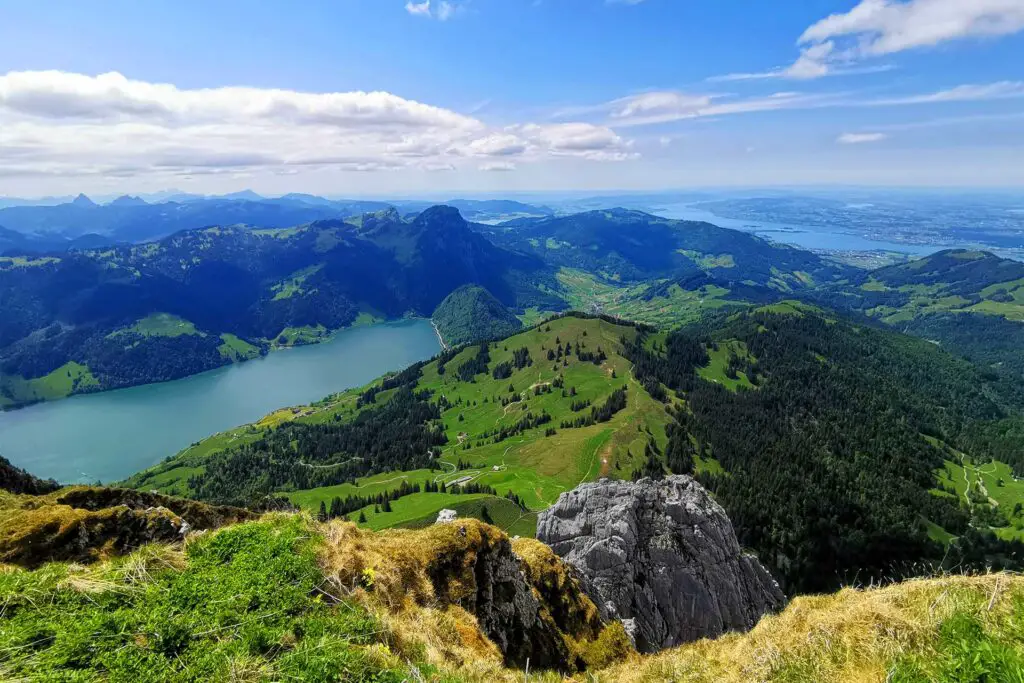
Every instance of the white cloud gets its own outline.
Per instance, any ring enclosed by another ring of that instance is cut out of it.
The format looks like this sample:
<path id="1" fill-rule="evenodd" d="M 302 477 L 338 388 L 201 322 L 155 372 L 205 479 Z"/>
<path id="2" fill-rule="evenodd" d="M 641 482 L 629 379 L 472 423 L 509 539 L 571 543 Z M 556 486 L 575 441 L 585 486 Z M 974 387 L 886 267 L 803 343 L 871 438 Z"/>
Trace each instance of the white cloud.
<path id="1" fill-rule="evenodd" d="M 182 90 L 172 85 L 130 80 L 117 72 L 93 76 L 55 71 L 12 72 L 0 77 L 0 109 L 38 119 L 105 122 L 145 121 L 170 127 L 222 123 L 227 121 L 257 124 L 321 125 L 343 128 L 365 124 L 400 127 L 421 127 L 470 128 L 479 127 L 479 122 L 470 117 L 382 92 L 307 93 L 285 90 L 232 87 L 210 89 Z"/>
<path id="2" fill-rule="evenodd" d="M 622 98 L 603 105 L 601 109 L 607 112 L 610 125 L 623 127 L 666 123 L 683 120 L 765 111 L 806 108 L 825 106 L 838 96 L 820 95 L 811 95 L 795 92 L 780 92 L 757 98 L 736 98 L 720 94 L 691 94 L 674 91 L 657 91 Z"/>
<path id="3" fill-rule="evenodd" d="M 826 45 L 833 39 L 852 38 L 855 42 L 847 48 L 852 57 L 887 55 L 915 48 L 934 46 L 947 41 L 966 38 L 1008 35 L 1024 29 L 1024 3 L 1019 0 L 911 0 L 904 2 L 897 0 L 863 0 L 847 13 L 834 14 L 810 26 L 799 39 L 800 44 L 810 45 L 807 50 Z"/>
<path id="4" fill-rule="evenodd" d="M 1003 81 L 989 84 L 970 84 L 926 94 L 873 100 L 871 104 L 879 106 L 920 104 L 950 102 L 979 101 L 1005 99 L 1024 97 L 1024 81 Z"/>
<path id="5" fill-rule="evenodd" d="M 848 145 L 870 143 L 882 141 L 888 137 L 885 133 L 844 133 L 837 138 L 838 143 Z"/>
<path id="6" fill-rule="evenodd" d="M 802 51 L 793 64 L 761 72 L 729 74 L 708 79 L 712 81 L 734 81 L 777 78 L 812 79 L 828 76 L 861 74 L 890 70 L 893 65 L 859 65 L 863 61 L 914 49 L 932 47 L 948 41 L 1009 35 L 1024 30 L 1024 0 L 863 0 L 848 12 L 834 14 L 808 27 L 797 41 Z"/>
<path id="7" fill-rule="evenodd" d="M 452 17 L 457 11 L 458 7 L 449 2 L 442 0 L 437 13 L 437 18 L 442 21 L 445 21 Z"/>
<path id="8" fill-rule="evenodd" d="M 440 21 L 446 21 L 460 13 L 464 10 L 464 5 L 446 0 L 440 0 L 435 7 L 437 8 L 432 10 L 432 0 L 425 0 L 419 3 L 415 3 L 410 0 L 405 6 L 406 11 L 411 15 L 429 18 L 434 18 Z"/>
<path id="9" fill-rule="evenodd" d="M 573 123 L 552 124 L 528 124 L 511 128 L 527 139 L 536 147 L 547 150 L 551 154 L 557 156 L 574 156 L 597 160 L 624 160 L 634 158 L 638 155 L 631 151 L 632 141 L 625 140 L 610 128 L 588 123 Z"/>
<path id="10" fill-rule="evenodd" d="M 670 91 L 649 92 L 618 99 L 595 107 L 581 108 L 576 112 L 604 113 L 608 118 L 608 124 L 616 128 L 669 123 L 676 121 L 771 111 L 829 108 L 847 108 L 901 106 L 953 102 L 984 101 L 1024 97 L 1024 81 L 1003 81 L 989 84 L 967 84 L 928 93 L 883 97 L 864 98 L 845 93 L 810 94 L 791 91 L 777 92 L 767 96 L 741 98 L 723 94 L 699 94 Z"/>
<path id="11" fill-rule="evenodd" d="M 510 172 L 516 170 L 516 164 L 509 162 L 488 162 L 479 166 L 479 171 L 490 172 Z"/>
<path id="12" fill-rule="evenodd" d="M 468 151 L 472 154 L 480 156 L 511 156 L 523 154 L 528 148 L 527 142 L 515 135 L 507 133 L 496 133 L 474 140 L 468 146 Z"/>
<path id="13" fill-rule="evenodd" d="M 414 3 L 410 1 L 406 3 L 405 8 L 408 13 L 417 16 L 423 16 L 430 17 L 431 15 L 430 8 L 431 0 L 425 0 L 420 3 Z"/>
<path id="14" fill-rule="evenodd" d="M 171 85 L 132 80 L 114 72 L 96 76 L 50 71 L 46 72 L 13 72 L 0 76 L 0 167 L 26 177 L 39 175 L 124 177 L 157 176 L 168 178 L 262 170 L 281 175 L 296 169 L 363 171 L 402 169 L 438 170 L 470 165 L 469 158 L 488 157 L 535 163 L 552 157 L 572 156 L 595 160 L 628 159 L 630 143 L 606 127 L 573 123 L 552 125 L 520 124 L 497 129 L 472 116 L 383 92 L 306 93 L 287 90 L 233 87 L 187 90 Z"/>

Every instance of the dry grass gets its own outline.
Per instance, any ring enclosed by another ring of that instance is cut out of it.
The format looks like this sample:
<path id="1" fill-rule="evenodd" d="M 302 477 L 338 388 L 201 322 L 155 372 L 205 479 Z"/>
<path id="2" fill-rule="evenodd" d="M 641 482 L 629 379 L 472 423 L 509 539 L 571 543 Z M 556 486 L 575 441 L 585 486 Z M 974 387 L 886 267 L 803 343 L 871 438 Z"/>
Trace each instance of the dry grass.
<path id="1" fill-rule="evenodd" d="M 328 582 L 327 592 L 339 592 L 339 597 L 355 597 L 375 611 L 390 633 L 395 649 L 410 656 L 423 655 L 430 662 L 455 668 L 474 667 L 490 671 L 501 669 L 502 656 L 497 647 L 482 634 L 474 616 L 460 606 L 477 590 L 473 569 L 478 553 L 508 540 L 499 530 L 470 519 L 456 524 L 435 525 L 418 531 L 397 530 L 377 532 L 362 530 L 351 523 L 336 521 L 321 526 L 326 542 L 321 556 Z"/>
<path id="2" fill-rule="evenodd" d="M 782 680 L 835 681 L 862 683 L 886 681 L 894 660 L 907 654 L 927 658 L 934 645 L 940 623 L 953 614 L 968 614 L 998 632 L 1012 616 L 1013 602 L 1024 598 L 1024 578 L 1006 573 L 982 576 L 914 580 L 880 589 L 866 590 L 845 589 L 835 595 L 798 597 L 780 614 L 764 618 L 751 632 L 696 642 L 649 657 L 636 658 L 601 672 L 596 680 L 635 683 L 659 681 L 715 682 L 748 682 Z"/>
<path id="3" fill-rule="evenodd" d="M 367 531 L 345 522 L 332 522 L 321 526 L 326 540 L 321 556 L 329 586 L 326 591 L 338 597 L 354 597 L 372 609 L 387 628 L 391 647 L 409 658 L 423 660 L 463 680 L 522 680 L 523 673 L 504 667 L 502 653 L 481 630 L 472 611 L 478 588 L 474 569 L 481 554 L 514 551 L 541 606 L 540 618 L 560 633 L 569 670 L 602 666 L 622 658 L 632 649 L 620 624 L 608 627 L 601 623 L 598 610 L 550 549 L 536 541 L 517 540 L 513 545 L 501 530 L 471 519 L 414 530 Z"/>
<path id="4" fill-rule="evenodd" d="M 58 588 L 66 588 L 86 593 L 125 592 L 141 588 L 153 582 L 155 573 L 166 570 L 183 571 L 187 565 L 186 553 L 179 547 L 161 544 L 149 544 L 122 558 L 106 563 L 87 565 L 69 564 L 66 578 L 58 584 Z"/>

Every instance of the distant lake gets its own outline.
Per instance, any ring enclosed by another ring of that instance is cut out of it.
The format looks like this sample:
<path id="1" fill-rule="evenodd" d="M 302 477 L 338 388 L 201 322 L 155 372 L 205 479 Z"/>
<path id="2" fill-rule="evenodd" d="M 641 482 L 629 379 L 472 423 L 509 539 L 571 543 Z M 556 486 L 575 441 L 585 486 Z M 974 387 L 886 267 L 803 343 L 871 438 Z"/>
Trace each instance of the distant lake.
<path id="1" fill-rule="evenodd" d="M 387 372 L 397 370 L 439 353 L 439 342 L 429 321 L 418 319 L 343 330 L 325 343 L 272 352 L 267 357 L 170 382 L 80 396 L 0 414 L 0 454 L 36 475 L 69 483 L 114 482 L 153 465 L 211 434 L 254 421 L 278 408 L 313 402 L 335 392 L 362 385 Z"/>
<path id="2" fill-rule="evenodd" d="M 874 240 L 821 226 L 770 223 L 756 220 L 723 218 L 711 212 L 696 208 L 692 205 L 680 203 L 651 207 L 649 212 L 666 218 L 708 222 L 721 227 L 752 233 L 774 242 L 788 244 L 807 249 L 842 251 L 868 251 L 881 250 L 921 255 L 926 255 L 948 248 L 940 245 L 912 244 Z"/>

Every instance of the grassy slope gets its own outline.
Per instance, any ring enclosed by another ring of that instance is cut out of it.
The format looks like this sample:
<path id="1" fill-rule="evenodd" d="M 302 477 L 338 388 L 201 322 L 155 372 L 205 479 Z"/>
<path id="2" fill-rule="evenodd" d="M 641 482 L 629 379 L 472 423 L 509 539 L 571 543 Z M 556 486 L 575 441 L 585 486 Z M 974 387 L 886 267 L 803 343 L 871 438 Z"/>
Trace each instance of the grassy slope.
<path id="1" fill-rule="evenodd" d="M 580 270 L 562 268 L 556 277 L 564 289 L 560 294 L 571 308 L 578 310 L 599 310 L 607 314 L 666 328 L 671 328 L 697 321 L 705 310 L 728 307 L 745 308 L 750 304 L 729 299 L 730 290 L 714 285 L 709 285 L 694 291 L 685 290 L 674 284 L 667 291 L 668 296 L 658 296 L 645 301 L 644 296 L 650 286 L 657 285 L 659 281 L 630 285 L 621 285 Z"/>
<path id="2" fill-rule="evenodd" d="M 28 380 L 17 376 L 0 376 L 0 406 L 59 399 L 71 395 L 73 391 L 82 391 L 98 386 L 98 382 L 87 367 L 76 362 L 72 361 L 41 377 Z"/>
<path id="3" fill-rule="evenodd" d="M 437 598 L 455 595 L 471 577 L 475 548 L 490 537 L 492 543 L 502 538 L 483 525 L 440 525 L 418 532 L 357 532 L 345 524 L 318 525 L 298 516 L 275 515 L 190 539 L 184 548 L 153 544 L 124 557 L 88 566 L 54 563 L 33 571 L 10 568 L 0 571 L 0 651 L 0 676 L 7 680 L 238 680 L 519 682 L 525 673 L 503 666 L 499 652 L 464 610 Z M 594 666 L 572 680 L 622 682 L 868 681 L 910 683 L 976 681 L 1018 681 L 1024 666 L 1024 578 L 1009 573 L 975 577 L 955 576 L 915 580 L 878 589 L 845 589 L 834 595 L 798 597 L 780 614 L 763 618 L 752 631 L 684 645 L 652 656 L 630 655 L 603 638 L 578 642 Z M 567 579 L 560 564 L 539 543 L 518 541 L 511 546 L 523 558 L 529 580 L 539 589 Z M 558 674 L 531 669 L 528 679 L 543 682 L 566 680 Z M 434 575 L 448 584 L 444 592 L 430 586 Z"/>
<path id="4" fill-rule="evenodd" d="M 317 591 L 323 580 L 316 556 L 317 547 L 300 518 L 241 525 L 190 542 L 184 552 L 164 546 L 150 546 L 130 556 L 90 568 L 55 563 L 33 572 L 14 570 L 0 573 L 0 596 L 7 608 L 0 617 L 0 676 L 5 680 L 151 680 L 306 680 L 401 681 L 400 662 L 378 647 L 380 624 L 364 609 L 349 603 L 332 605 Z"/>
<path id="5" fill-rule="evenodd" d="M 709 349 L 710 364 L 698 370 L 698 375 L 707 380 L 721 384 L 730 390 L 735 392 L 741 387 L 751 389 L 755 387 L 743 371 L 738 371 L 736 380 L 728 377 L 726 373 L 730 353 L 742 359 L 752 358 L 743 342 L 733 340 L 718 345 L 717 349 L 713 348 Z"/>
<path id="6" fill-rule="evenodd" d="M 1002 538 L 1024 540 L 1024 514 L 1014 512 L 1017 504 L 1024 505 L 1024 481 L 1015 479 L 1009 466 L 999 461 L 992 461 L 982 464 L 973 464 L 969 458 L 964 458 L 962 463 L 946 461 L 943 469 L 937 471 L 938 480 L 945 488 L 954 490 L 956 495 L 966 505 L 975 503 L 968 503 L 968 492 L 985 499 L 999 514 L 1007 522 L 1006 526 L 992 529 Z"/>
<path id="7" fill-rule="evenodd" d="M 141 319 L 126 330 L 146 336 L 153 336 L 176 337 L 184 335 L 191 335 L 202 334 L 191 322 L 174 315 L 165 313 L 156 313 Z"/>
<path id="8" fill-rule="evenodd" d="M 1008 575 L 915 580 L 875 590 L 846 589 L 835 595 L 798 597 L 780 615 L 764 618 L 749 634 L 734 634 L 686 645 L 650 657 L 634 659 L 601 672 L 600 680 L 634 683 L 664 681 L 703 683 L 762 681 L 838 681 L 918 683 L 976 681 L 1019 681 L 1024 667 L 1024 640 L 1019 629 L 1024 617 L 1024 578 Z"/>
<path id="9" fill-rule="evenodd" d="M 374 494 L 396 488 L 401 483 L 450 482 L 470 475 L 474 482 L 494 487 L 502 495 L 511 490 L 521 496 L 531 510 L 545 509 L 562 493 L 601 476 L 629 477 L 642 463 L 644 447 L 651 438 L 662 448 L 666 443 L 665 428 L 670 419 L 663 406 L 649 397 L 631 377 L 630 363 L 616 352 L 621 335 L 634 336 L 634 328 L 570 317 L 556 320 L 492 345 L 490 367 L 512 358 L 514 349 L 528 347 L 534 365 L 515 372 L 510 379 L 496 380 L 490 374 L 477 376 L 474 382 L 461 382 L 455 375 L 460 364 L 478 352 L 476 347 L 467 348 L 447 364 L 445 375 L 438 375 L 436 362 L 426 365 L 419 386 L 444 395 L 454 406 L 442 415 L 449 441 L 436 471 L 424 470 L 381 474 L 348 484 L 287 493 L 293 502 L 312 512 L 335 496 Z M 261 431 L 285 419 L 316 421 L 353 417 L 358 389 L 328 398 L 316 406 L 278 412 L 258 423 L 221 433 L 190 447 L 171 460 L 129 479 L 129 486 L 187 494 L 188 477 L 197 472 L 208 456 L 234 444 L 257 439 Z M 606 423 L 578 429 L 559 429 L 560 421 L 577 417 L 559 390 L 535 397 L 532 387 L 550 382 L 562 374 L 566 389 L 576 387 L 576 400 L 590 400 L 597 407 L 618 387 L 628 386 L 628 407 Z M 419 494 L 393 503 L 394 512 L 379 518 L 367 510 L 371 526 L 392 526 L 431 516 L 457 502 L 436 494 Z M 474 435 L 514 422 L 529 409 L 536 415 L 546 409 L 553 422 L 496 444 L 475 445 Z M 587 350 L 596 352 L 598 345 L 610 356 L 601 367 L 569 356 L 567 368 L 546 360 L 546 351 L 558 341 L 585 344 Z M 508 396 L 510 383 L 525 400 L 503 408 L 499 399 Z M 469 450 L 461 448 L 459 434 L 468 434 Z M 469 470 L 455 471 L 459 459 L 472 465 Z M 547 427 L 556 427 L 556 435 L 544 436 Z M 388 391 L 378 395 L 378 403 L 388 398 Z"/>

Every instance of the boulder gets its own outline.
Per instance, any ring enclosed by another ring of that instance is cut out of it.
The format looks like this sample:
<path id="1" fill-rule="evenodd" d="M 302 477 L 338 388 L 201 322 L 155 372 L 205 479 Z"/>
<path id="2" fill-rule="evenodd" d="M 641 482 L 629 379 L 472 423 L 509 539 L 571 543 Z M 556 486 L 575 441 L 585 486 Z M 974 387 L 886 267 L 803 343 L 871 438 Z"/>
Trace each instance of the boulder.
<path id="1" fill-rule="evenodd" d="M 652 652 L 705 637 L 751 629 L 763 615 L 785 606 L 785 595 L 756 557 L 742 552 L 731 523 L 723 510 L 696 481 L 686 476 L 674 476 L 661 480 L 642 479 L 637 482 L 608 481 L 586 484 L 561 495 L 555 505 L 539 515 L 537 536 L 577 571 L 585 588 L 606 619 L 620 619 L 641 652 Z"/>

